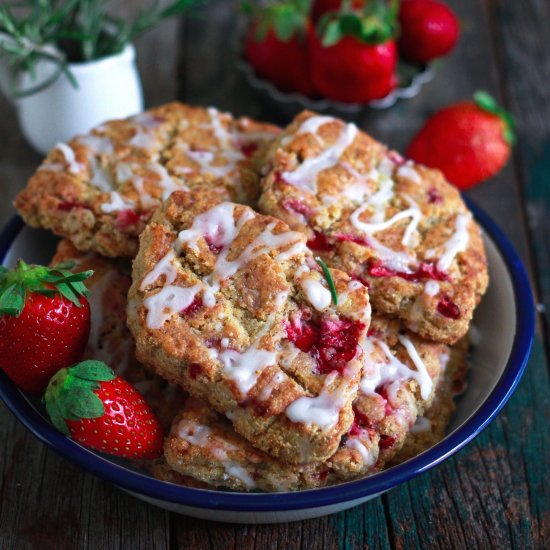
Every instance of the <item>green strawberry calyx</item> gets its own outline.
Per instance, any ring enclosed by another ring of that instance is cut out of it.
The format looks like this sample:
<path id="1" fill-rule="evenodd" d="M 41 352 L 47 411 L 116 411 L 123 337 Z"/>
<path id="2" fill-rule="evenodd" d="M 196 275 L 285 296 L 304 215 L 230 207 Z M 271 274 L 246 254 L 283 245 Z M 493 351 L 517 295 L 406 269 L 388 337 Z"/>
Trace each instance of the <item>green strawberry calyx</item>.
<path id="1" fill-rule="evenodd" d="M 87 360 L 70 367 L 59 370 L 50 380 L 43 399 L 48 414 L 53 425 L 65 435 L 71 435 L 65 420 L 77 420 L 102 417 L 105 413 L 104 404 L 94 391 L 100 388 L 100 382 L 113 380 L 116 376 L 112 370 L 105 363 L 95 360 Z"/>
<path id="2" fill-rule="evenodd" d="M 278 39 L 284 42 L 288 42 L 297 35 L 302 39 L 304 39 L 308 21 L 308 16 L 311 5 L 311 0 L 272 0 L 264 4 L 257 5 L 257 3 L 249 1 L 245 1 L 241 3 L 241 8 L 244 13 L 251 15 L 256 25 L 254 37 L 257 42 L 263 42 L 270 30 L 273 30 Z"/>
<path id="3" fill-rule="evenodd" d="M 83 282 L 93 274 L 92 270 L 74 273 L 70 271 L 76 264 L 72 262 L 65 262 L 52 267 L 37 265 L 30 265 L 20 259 L 15 268 L 10 270 L 0 265 L 0 313 L 18 317 L 24 309 L 27 293 L 36 293 L 51 297 L 57 294 L 65 298 L 77 306 L 81 307 L 80 297 L 85 297 L 89 295 L 89 291 Z"/>
<path id="4" fill-rule="evenodd" d="M 344 1 L 340 10 L 326 13 L 319 21 L 317 31 L 321 39 L 323 46 L 328 47 L 333 46 L 346 36 L 354 37 L 363 42 L 370 45 L 381 44 L 396 37 L 399 29 L 398 22 L 399 0 L 374 0 L 367 2 L 361 10 L 353 9 L 352 1 Z"/>
<path id="5" fill-rule="evenodd" d="M 496 100 L 488 93 L 484 91 L 476 91 L 473 96 L 475 104 L 485 111 L 497 116 L 504 122 L 504 139 L 509 145 L 513 145 L 516 141 L 515 130 L 515 122 L 513 117 L 509 112 L 502 108 L 500 106 Z"/>

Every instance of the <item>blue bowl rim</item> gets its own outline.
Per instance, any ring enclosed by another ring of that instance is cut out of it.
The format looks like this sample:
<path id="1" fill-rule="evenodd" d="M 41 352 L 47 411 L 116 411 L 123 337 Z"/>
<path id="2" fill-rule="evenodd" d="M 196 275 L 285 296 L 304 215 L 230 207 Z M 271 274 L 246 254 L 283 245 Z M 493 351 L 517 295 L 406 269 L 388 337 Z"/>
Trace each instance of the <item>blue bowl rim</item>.
<path id="1" fill-rule="evenodd" d="M 142 473 L 129 469 L 83 447 L 61 434 L 39 413 L 25 396 L 7 377 L 4 373 L 0 371 L 0 396 L 11 411 L 36 437 L 67 459 L 88 471 L 128 491 L 161 501 L 202 509 L 250 512 L 271 512 L 319 508 L 377 495 L 434 467 L 462 448 L 481 432 L 498 414 L 515 389 L 525 369 L 531 348 L 534 334 L 534 306 L 528 278 L 525 269 L 511 244 L 505 235 L 483 210 L 465 198 L 469 208 L 496 245 L 510 273 L 514 292 L 517 321 L 516 332 L 510 356 L 502 375 L 490 395 L 471 417 L 450 435 L 427 451 L 401 464 L 366 478 L 333 486 L 290 493 L 243 493 L 189 488 L 161 481 Z M 16 215 L 5 227 L 0 235 L 0 264 L 4 260 L 13 242 L 23 227 L 23 221 Z"/>

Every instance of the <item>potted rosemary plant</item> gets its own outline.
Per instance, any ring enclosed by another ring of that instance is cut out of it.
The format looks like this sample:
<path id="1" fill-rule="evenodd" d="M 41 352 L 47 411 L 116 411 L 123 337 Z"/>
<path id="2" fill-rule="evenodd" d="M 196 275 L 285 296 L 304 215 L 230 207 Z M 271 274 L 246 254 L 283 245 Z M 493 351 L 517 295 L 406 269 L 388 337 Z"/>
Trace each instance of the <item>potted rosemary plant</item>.
<path id="1" fill-rule="evenodd" d="M 135 51 L 132 43 L 137 36 L 150 29 L 163 19 L 177 15 L 201 0 L 176 0 L 168 3 L 155 0 L 151 6 L 142 9 L 132 21 L 110 15 L 107 10 L 110 0 L 9 0 L 0 4 L 0 88 L 15 102 L 22 131 L 29 143 L 41 153 L 45 153 L 60 141 L 65 141 L 77 134 L 87 132 L 94 126 L 108 119 L 129 116 L 143 110 L 143 101 L 141 84 L 135 63 Z"/>

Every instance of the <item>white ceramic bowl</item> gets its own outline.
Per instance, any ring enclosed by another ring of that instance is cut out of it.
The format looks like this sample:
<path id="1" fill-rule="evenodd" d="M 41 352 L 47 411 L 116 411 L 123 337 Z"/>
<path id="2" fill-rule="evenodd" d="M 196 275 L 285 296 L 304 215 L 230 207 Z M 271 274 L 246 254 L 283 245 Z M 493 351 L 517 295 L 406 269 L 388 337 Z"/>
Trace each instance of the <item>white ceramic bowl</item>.
<path id="1" fill-rule="evenodd" d="M 367 478 L 330 487 L 293 493 L 244 493 L 187 488 L 160 481 L 132 468 L 124 461 L 85 449 L 53 428 L 46 418 L 38 400 L 31 400 L 0 372 L 0 395 L 10 410 L 34 435 L 65 457 L 86 470 L 107 480 L 139 498 L 169 510 L 196 517 L 220 521 L 247 523 L 266 523 L 301 520 L 337 512 L 358 505 L 435 466 L 460 449 L 485 428 L 507 401 L 522 375 L 529 353 L 533 336 L 534 316 L 532 297 L 524 268 L 505 236 L 479 208 L 468 204 L 483 228 L 491 281 L 488 291 L 476 312 L 474 321 L 478 334 L 467 391 L 457 403 L 457 411 L 447 436 L 432 448 L 406 462 Z M 45 232 L 24 228 L 20 218 L 14 218 L 0 235 L 0 262 L 12 266 L 20 256 L 30 262 L 47 263 L 53 254 L 56 239 Z"/>

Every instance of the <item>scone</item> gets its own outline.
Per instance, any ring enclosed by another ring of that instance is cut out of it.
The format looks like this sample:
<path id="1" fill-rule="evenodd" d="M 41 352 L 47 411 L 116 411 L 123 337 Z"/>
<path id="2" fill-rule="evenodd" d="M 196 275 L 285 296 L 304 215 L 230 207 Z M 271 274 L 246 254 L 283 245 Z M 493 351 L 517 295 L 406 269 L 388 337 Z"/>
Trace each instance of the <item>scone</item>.
<path id="1" fill-rule="evenodd" d="M 292 465 L 286 464 L 258 450 L 236 433 L 228 421 L 202 401 L 191 398 L 175 419 L 165 443 L 165 460 L 168 467 L 183 476 L 188 476 L 212 486 L 229 488 L 237 490 L 291 491 L 318 487 L 359 478 L 380 471 L 397 453 L 414 425 L 418 414 L 424 413 L 433 397 L 440 373 L 444 370 L 449 354 L 448 346 L 422 341 L 411 334 L 399 330 L 398 322 L 374 318 L 375 333 L 369 337 L 369 354 L 364 357 L 364 373 L 359 394 L 354 404 L 354 421 L 335 454 L 323 463 Z"/>
<path id="2" fill-rule="evenodd" d="M 128 322 L 136 342 L 138 359 L 168 380 L 180 384 L 192 395 L 202 399 L 231 420 L 235 429 L 255 446 L 273 456 L 292 463 L 323 461 L 333 454 L 353 420 L 352 407 L 361 373 L 362 347 L 370 321 L 370 307 L 367 288 L 336 269 L 325 275 L 305 245 L 305 235 L 291 231 L 283 221 L 258 214 L 248 207 L 228 202 L 219 203 L 219 193 L 206 191 L 175 192 L 156 213 L 140 238 L 140 249 L 133 266 L 133 283 L 129 293 Z"/>
<path id="3" fill-rule="evenodd" d="M 423 452 L 432 447 L 444 438 L 451 419 L 456 409 L 455 401 L 456 397 L 464 392 L 466 387 L 466 379 L 469 368 L 467 360 L 468 348 L 468 338 L 465 337 L 451 348 L 448 362 L 437 385 L 433 402 L 429 408 L 423 415 L 418 417 L 415 424 L 408 434 L 402 447 L 392 460 L 392 464 L 398 464 Z"/>
<path id="4" fill-rule="evenodd" d="M 90 292 L 91 328 L 89 340 L 83 359 L 96 359 L 106 363 L 121 377 L 134 386 L 146 399 L 165 428 L 169 427 L 175 415 L 181 408 L 185 401 L 184 391 L 178 386 L 171 384 L 142 366 L 135 357 L 135 344 L 126 324 L 127 293 L 131 283 L 131 266 L 129 261 L 124 259 L 108 259 L 96 254 L 79 252 L 69 240 L 61 240 L 50 265 L 66 262 L 73 262 L 76 271 L 93 270 L 94 274 L 85 282 Z"/>
<path id="5" fill-rule="evenodd" d="M 255 122 L 245 117 L 236 119 L 213 108 L 206 109 L 192 107 L 179 103 L 171 103 L 127 119 L 106 122 L 87 135 L 76 137 L 66 144 L 57 144 L 15 200 L 15 207 L 29 225 L 48 229 L 71 240 L 80 251 L 92 250 L 111 257 L 134 257 L 137 252 L 139 234 L 160 203 L 173 191 L 198 187 L 215 187 L 224 199 L 248 203 L 255 201 L 258 191 L 258 175 L 252 157 L 256 150 L 279 133 L 276 127 Z"/>
<path id="6" fill-rule="evenodd" d="M 283 220 L 292 228 L 307 235 L 309 247 L 332 267 L 343 270 L 370 286 L 373 311 L 402 318 L 408 327 L 425 338 L 450 344 L 465 336 L 473 311 L 488 284 L 487 263 L 479 229 L 456 189 L 448 184 L 440 172 L 405 160 L 350 124 L 331 117 L 302 112 L 267 149 L 263 157 L 262 193 L 259 203 L 260 210 Z"/>

